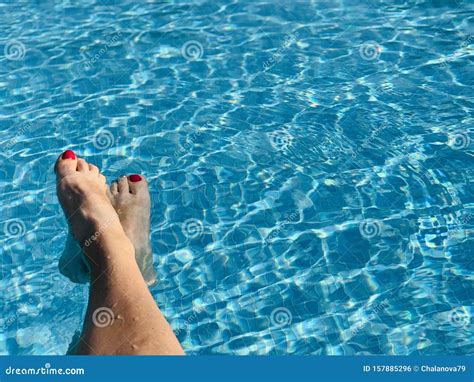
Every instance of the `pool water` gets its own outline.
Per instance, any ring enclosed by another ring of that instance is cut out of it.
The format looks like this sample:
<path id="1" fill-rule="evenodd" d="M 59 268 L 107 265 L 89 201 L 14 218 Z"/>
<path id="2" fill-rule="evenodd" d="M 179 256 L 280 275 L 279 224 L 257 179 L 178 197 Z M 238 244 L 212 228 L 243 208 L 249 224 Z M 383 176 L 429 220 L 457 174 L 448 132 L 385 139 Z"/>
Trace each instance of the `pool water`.
<path id="1" fill-rule="evenodd" d="M 109 182 L 126 173 L 142 173 L 149 179 L 152 198 L 152 243 L 159 282 L 151 291 L 188 354 L 310 354 L 343 355 L 368 354 L 473 354 L 473 229 L 474 217 L 473 38 L 474 4 L 468 0 L 196 1 L 59 1 L 0 3 L 0 105 L 1 283 L 0 354 L 65 354 L 75 331 L 80 329 L 87 302 L 88 286 L 73 284 L 58 272 L 57 265 L 68 233 L 56 196 L 52 164 L 61 151 L 69 148 L 101 168 Z"/>

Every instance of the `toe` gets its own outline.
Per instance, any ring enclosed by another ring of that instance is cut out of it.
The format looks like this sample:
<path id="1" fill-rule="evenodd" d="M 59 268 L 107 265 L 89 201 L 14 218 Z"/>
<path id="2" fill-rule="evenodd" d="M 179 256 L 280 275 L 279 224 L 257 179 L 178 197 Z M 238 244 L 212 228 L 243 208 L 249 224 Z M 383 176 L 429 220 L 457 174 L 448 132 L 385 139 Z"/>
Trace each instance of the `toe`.
<path id="1" fill-rule="evenodd" d="M 89 171 L 97 175 L 98 176 L 99 176 L 99 172 L 100 174 L 98 167 L 94 165 L 89 163 L 88 165 Z"/>
<path id="2" fill-rule="evenodd" d="M 55 171 L 59 179 L 73 173 L 76 172 L 77 166 L 77 160 L 76 156 L 73 151 L 67 150 L 60 156 L 56 162 L 55 167 Z"/>
<path id="3" fill-rule="evenodd" d="M 112 193 L 110 188 L 108 187 L 107 186 L 106 191 L 107 196 L 112 203 L 113 204 L 114 199 L 114 195 Z"/>
<path id="4" fill-rule="evenodd" d="M 77 162 L 77 171 L 83 172 L 88 171 L 89 171 L 89 167 L 87 162 L 86 161 L 82 159 L 78 159 Z"/>
<path id="5" fill-rule="evenodd" d="M 116 195 L 118 192 L 118 185 L 116 181 L 114 181 L 110 186 L 110 192 L 112 195 Z"/>
<path id="6" fill-rule="evenodd" d="M 134 174 L 127 177 L 131 194 L 138 194 L 143 192 L 147 190 L 147 181 L 142 175 Z"/>
<path id="7" fill-rule="evenodd" d="M 118 184 L 118 192 L 121 193 L 130 193 L 129 183 L 127 177 L 126 176 L 122 176 L 117 179 Z"/>

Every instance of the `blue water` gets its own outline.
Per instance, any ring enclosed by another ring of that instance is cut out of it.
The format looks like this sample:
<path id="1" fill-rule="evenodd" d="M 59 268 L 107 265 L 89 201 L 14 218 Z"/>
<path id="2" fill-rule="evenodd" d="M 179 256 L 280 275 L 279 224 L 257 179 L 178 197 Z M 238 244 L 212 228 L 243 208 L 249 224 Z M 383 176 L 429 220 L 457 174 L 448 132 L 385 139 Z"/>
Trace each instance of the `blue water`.
<path id="1" fill-rule="evenodd" d="M 110 182 L 123 173 L 143 173 L 150 181 L 152 200 L 152 243 L 159 282 L 151 292 L 189 354 L 473 354 L 473 231 L 474 215 L 473 40 L 474 4 L 467 0 L 217 1 L 108 1 L 0 3 L 1 272 L 0 354 L 65 354 L 74 332 L 80 329 L 87 301 L 87 286 L 73 284 L 58 272 L 57 265 L 68 232 L 55 193 L 53 163 L 59 153 L 68 148 L 100 167 Z"/>

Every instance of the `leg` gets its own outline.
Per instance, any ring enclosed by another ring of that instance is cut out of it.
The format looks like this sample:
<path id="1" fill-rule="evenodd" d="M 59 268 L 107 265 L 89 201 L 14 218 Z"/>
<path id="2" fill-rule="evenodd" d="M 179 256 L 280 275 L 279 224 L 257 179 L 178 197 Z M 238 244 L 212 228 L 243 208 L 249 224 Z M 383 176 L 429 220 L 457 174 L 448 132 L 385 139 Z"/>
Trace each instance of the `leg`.
<path id="1" fill-rule="evenodd" d="M 67 151 L 58 160 L 55 167 L 57 175 L 57 191 L 59 200 L 69 223 L 72 235 L 82 246 L 91 270 L 91 280 L 89 302 L 80 342 L 77 347 L 77 354 L 183 354 L 183 350 L 170 327 L 156 305 L 141 274 L 135 258 L 134 247 L 124 232 L 116 212 L 106 194 L 105 178 L 101 175 L 96 167 L 89 165 L 82 159 L 76 159 L 74 153 Z M 104 314 L 108 315 L 104 321 Z"/>

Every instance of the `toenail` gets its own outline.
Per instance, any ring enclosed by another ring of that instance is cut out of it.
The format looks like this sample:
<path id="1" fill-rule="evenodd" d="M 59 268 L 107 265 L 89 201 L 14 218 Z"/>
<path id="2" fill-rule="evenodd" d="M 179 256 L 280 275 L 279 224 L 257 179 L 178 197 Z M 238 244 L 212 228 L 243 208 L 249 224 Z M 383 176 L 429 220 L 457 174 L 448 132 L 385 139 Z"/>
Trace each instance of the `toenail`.
<path id="1" fill-rule="evenodd" d="M 142 177 L 140 175 L 134 174 L 129 176 L 129 180 L 132 182 L 138 182 L 142 180 Z"/>
<path id="2" fill-rule="evenodd" d="M 76 157 L 74 152 L 70 150 L 66 150 L 62 155 L 62 159 L 76 159 Z"/>

